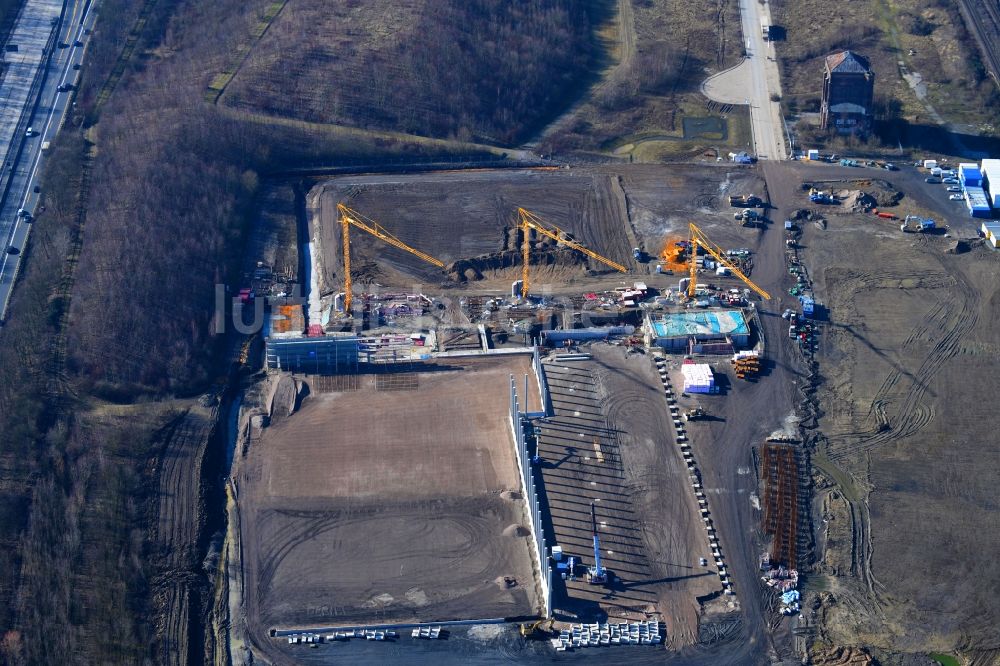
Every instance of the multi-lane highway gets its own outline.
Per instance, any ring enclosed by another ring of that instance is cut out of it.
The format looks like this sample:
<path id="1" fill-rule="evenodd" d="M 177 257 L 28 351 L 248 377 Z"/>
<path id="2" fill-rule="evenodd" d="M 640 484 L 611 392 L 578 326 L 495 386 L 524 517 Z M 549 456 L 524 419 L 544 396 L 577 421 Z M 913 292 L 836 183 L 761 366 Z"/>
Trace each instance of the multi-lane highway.
<path id="1" fill-rule="evenodd" d="M 6 155 L 0 182 L 0 319 L 5 319 L 22 254 L 27 245 L 31 227 L 31 217 L 18 213 L 23 210 L 33 217 L 40 199 L 39 175 L 46 158 L 43 147 L 54 140 L 72 103 L 71 99 L 95 17 L 92 0 L 27 0 L 8 41 L 4 59 L 12 64 L 0 82 L 0 148 Z"/>

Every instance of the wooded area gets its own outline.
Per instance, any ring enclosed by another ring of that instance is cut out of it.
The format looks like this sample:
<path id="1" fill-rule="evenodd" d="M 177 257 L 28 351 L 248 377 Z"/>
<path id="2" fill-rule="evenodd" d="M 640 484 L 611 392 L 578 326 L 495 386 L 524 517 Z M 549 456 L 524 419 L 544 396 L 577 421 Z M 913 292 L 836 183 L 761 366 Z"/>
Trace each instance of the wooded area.
<path id="1" fill-rule="evenodd" d="M 193 545 L 183 570 L 172 570 L 150 553 L 156 542 L 157 483 L 175 417 L 227 369 L 218 351 L 223 338 L 211 329 L 216 283 L 235 284 L 259 185 L 268 172 L 314 164 L 383 160 L 403 154 L 412 159 L 448 157 L 447 148 L 316 130 L 316 126 L 270 122 L 262 116 L 204 102 L 204 89 L 268 5 L 268 1 L 199 3 L 182 0 L 104 0 L 82 73 L 76 111 L 55 142 L 42 180 L 46 211 L 37 218 L 7 323 L 0 331 L 0 553 L 0 567 L 11 575 L 0 577 L 0 660 L 4 663 L 136 663 L 161 660 L 168 649 L 159 643 L 164 621 L 155 611 L 172 581 L 205 578 Z M 527 124 L 514 114 L 519 109 L 536 120 L 541 108 L 523 108 L 556 93 L 539 83 L 552 74 L 543 52 L 535 51 L 516 58 L 537 87 L 522 93 L 516 69 L 488 80 L 516 102 L 484 123 L 514 133 Z M 522 12 L 529 24 L 535 2 L 513 10 L 496 1 L 482 8 L 504 25 L 514 22 L 509 11 Z M 558 22 L 578 17 L 570 2 L 559 1 L 550 39 L 563 38 Z M 424 21 L 465 20 L 461 4 L 448 10 Z M 443 118 L 464 101 L 453 99 L 430 116 Z M 196 659 L 204 649 L 196 635 L 187 655 Z M 468 113 L 482 115 L 492 102 L 478 102 Z M 203 598 L 190 601 L 192 618 L 202 611 Z M 293 92 L 296 80 L 284 76 L 279 82 Z M 194 507 L 200 507 L 202 488 L 192 491 Z M 487 32 L 470 31 L 468 39 L 486 39 Z"/>
<path id="2" fill-rule="evenodd" d="M 221 99 L 225 105 L 311 121 L 402 131 L 422 135 L 511 144 L 564 105 L 568 94 L 585 77 L 596 53 L 591 32 L 594 20 L 604 9 L 604 3 L 567 0 L 463 0 L 345 3 L 298 0 L 288 4 L 250 55 Z"/>

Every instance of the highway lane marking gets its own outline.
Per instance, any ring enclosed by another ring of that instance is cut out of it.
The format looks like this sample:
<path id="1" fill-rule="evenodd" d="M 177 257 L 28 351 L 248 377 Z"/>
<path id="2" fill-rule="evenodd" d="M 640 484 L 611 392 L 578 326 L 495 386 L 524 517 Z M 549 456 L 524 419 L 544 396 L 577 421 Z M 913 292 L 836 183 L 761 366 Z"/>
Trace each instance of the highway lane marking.
<path id="1" fill-rule="evenodd" d="M 23 209 L 33 192 L 32 184 L 36 177 L 40 164 L 42 152 L 39 146 L 36 151 L 26 184 L 25 191 L 19 207 Z M 59 92 L 57 92 L 53 100 L 41 134 L 41 139 L 46 140 L 57 105 Z M 65 63 L 60 80 L 60 85 L 65 84 L 68 74 L 71 70 L 72 57 L 69 53 Z M 85 27 L 85 23 L 93 7 L 92 4 L 81 20 L 74 41 L 82 36 Z M 10 235 L 11 243 L 15 239 L 22 222 L 21 218 L 17 215 Z M 13 258 L 5 252 L 3 260 L 0 264 L 0 275 L 6 273 L 8 260 Z M 76 11 L 79 5 L 74 3 L 74 20 Z M 69 108 L 68 103 L 63 109 L 64 114 Z M 16 259 L 18 264 L 22 255 L 17 255 Z M 71 46 L 70 51 L 76 47 Z"/>

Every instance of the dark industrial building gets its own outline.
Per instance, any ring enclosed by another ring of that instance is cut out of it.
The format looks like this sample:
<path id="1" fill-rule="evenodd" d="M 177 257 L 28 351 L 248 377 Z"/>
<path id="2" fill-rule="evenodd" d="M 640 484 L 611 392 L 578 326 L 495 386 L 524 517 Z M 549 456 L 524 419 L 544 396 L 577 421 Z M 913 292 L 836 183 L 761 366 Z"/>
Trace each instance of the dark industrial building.
<path id="1" fill-rule="evenodd" d="M 821 110 L 821 123 L 823 129 L 834 128 L 840 133 L 848 134 L 853 133 L 866 134 L 872 127 L 872 112 L 874 81 L 874 76 L 867 59 L 849 50 L 830 55 L 826 58 Z"/>

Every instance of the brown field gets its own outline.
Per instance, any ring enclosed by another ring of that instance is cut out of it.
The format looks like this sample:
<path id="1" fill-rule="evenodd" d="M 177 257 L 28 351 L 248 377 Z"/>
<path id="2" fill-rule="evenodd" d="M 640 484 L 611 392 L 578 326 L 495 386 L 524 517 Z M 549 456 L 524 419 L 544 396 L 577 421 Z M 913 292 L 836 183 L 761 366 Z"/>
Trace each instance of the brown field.
<path id="1" fill-rule="evenodd" d="M 884 663 L 910 663 L 902 655 L 929 652 L 961 653 L 973 663 L 995 663 L 995 631 L 1000 615 L 995 576 L 983 556 L 1000 548 L 995 525 L 1000 515 L 993 478 L 999 461 L 986 411 L 977 408 L 996 377 L 1000 340 L 996 326 L 998 255 L 974 241 L 971 252 L 949 253 L 957 238 L 974 238 L 977 223 L 962 212 L 937 217 L 949 221 L 948 235 L 903 235 L 897 226 L 850 214 L 831 215 L 826 230 L 805 224 L 801 251 L 812 273 L 818 299 L 830 309 L 820 337 L 819 436 L 813 462 L 822 478 L 817 499 L 818 561 L 808 586 L 824 600 L 825 641 L 836 645 L 874 645 Z M 834 177 L 851 172 L 848 168 L 781 165 L 774 175 L 778 205 L 788 210 L 803 198 L 796 181 L 820 170 Z M 911 201 L 943 208 L 917 171 L 907 169 L 891 178 Z"/>
<path id="2" fill-rule="evenodd" d="M 339 201 L 374 219 L 405 242 L 445 262 L 446 272 L 412 255 L 390 247 L 360 231 L 351 230 L 352 266 L 357 284 L 360 274 L 383 285 L 408 286 L 416 281 L 452 286 L 481 279 L 516 279 L 520 273 L 519 239 L 516 224 L 516 207 L 525 207 L 568 233 L 588 248 L 643 274 L 652 268 L 632 261 L 630 248 L 640 246 L 652 255 L 658 254 L 668 236 L 687 233 L 687 222 L 732 224 L 728 193 L 764 193 L 763 183 L 752 171 L 715 166 L 677 166 L 667 173 L 645 164 L 563 170 L 501 170 L 403 175 L 348 176 L 329 180 L 310 191 L 313 236 L 319 235 L 323 256 L 320 274 L 322 293 L 341 288 L 342 252 L 336 205 Z M 584 268 L 613 277 L 619 274 L 570 250 L 532 258 L 536 278 L 564 284 L 584 275 Z M 451 265 L 473 266 L 481 275 L 465 276 Z"/>
<path id="3" fill-rule="evenodd" d="M 253 631 L 260 637 L 272 626 L 332 625 L 380 621 L 442 620 L 529 615 L 538 612 L 538 592 L 530 553 L 525 510 L 507 417 L 507 388 L 510 374 L 520 377 L 530 370 L 530 358 L 522 357 L 434 365 L 424 372 L 363 377 L 358 391 L 311 395 L 296 413 L 273 424 L 252 444 L 240 485 L 245 571 L 253 591 L 247 598 Z M 378 390 L 387 380 L 400 379 L 393 390 Z M 504 584 L 504 576 L 517 580 L 513 588 Z"/>

